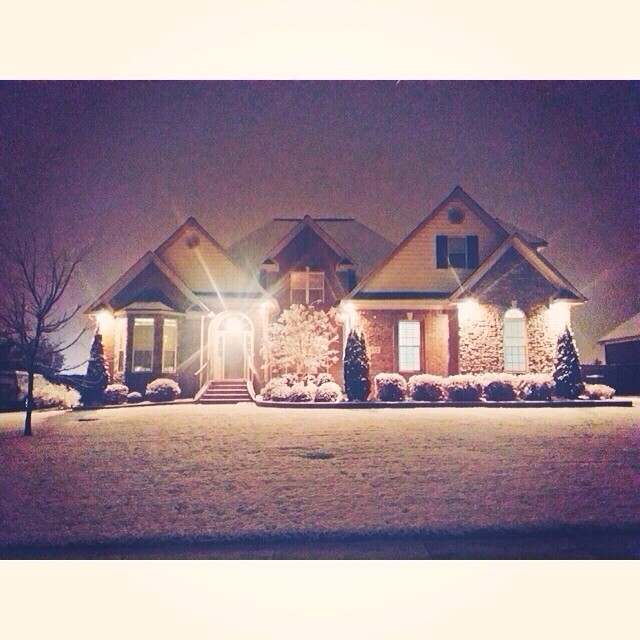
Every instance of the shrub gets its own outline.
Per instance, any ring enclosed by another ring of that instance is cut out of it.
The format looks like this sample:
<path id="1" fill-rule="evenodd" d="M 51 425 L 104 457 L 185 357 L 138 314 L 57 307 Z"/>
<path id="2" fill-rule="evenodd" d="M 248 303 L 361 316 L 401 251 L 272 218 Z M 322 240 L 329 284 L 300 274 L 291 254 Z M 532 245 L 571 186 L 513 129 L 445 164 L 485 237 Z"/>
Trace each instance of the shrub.
<path id="1" fill-rule="evenodd" d="M 429 402 L 441 401 L 446 398 L 445 383 L 443 377 L 427 374 L 415 375 L 410 377 L 408 383 L 408 393 L 412 400 L 421 401 L 431 401 Z"/>
<path id="2" fill-rule="evenodd" d="M 315 376 L 315 384 L 319 387 L 327 383 L 335 383 L 335 379 L 331 374 L 326 372 L 322 372 Z"/>
<path id="3" fill-rule="evenodd" d="M 525 400 L 550 401 L 552 397 L 554 386 L 553 377 L 549 374 L 524 374 L 516 376 L 516 393 L 519 398 Z"/>
<path id="4" fill-rule="evenodd" d="M 102 335 L 96 331 L 94 335 L 90 350 L 90 354 L 86 374 L 83 383 L 81 393 L 82 404 L 88 406 L 100 404 L 105 390 L 109 382 L 108 369 L 102 341 Z"/>
<path id="5" fill-rule="evenodd" d="M 345 348 L 343 367 L 343 375 L 346 394 L 349 401 L 366 401 L 371 391 L 370 370 L 370 366 L 364 334 L 352 328 L 348 336 Z"/>
<path id="6" fill-rule="evenodd" d="M 312 402 L 314 399 L 314 395 L 312 389 L 302 384 L 294 384 L 290 389 L 289 402 Z"/>
<path id="7" fill-rule="evenodd" d="M 127 397 L 130 389 L 124 384 L 115 383 L 107 386 L 103 395 L 103 403 L 109 405 L 123 404 L 127 401 Z"/>
<path id="8" fill-rule="evenodd" d="M 292 387 L 285 384 L 281 384 L 274 387 L 271 390 L 268 398 L 263 397 L 263 399 L 268 399 L 272 401 L 277 402 L 282 402 L 289 401 L 293 392 Z"/>
<path id="9" fill-rule="evenodd" d="M 480 400 L 482 393 L 482 384 L 476 376 L 470 375 L 455 375 L 445 379 L 446 389 L 449 400 L 456 402 L 475 402 Z"/>
<path id="10" fill-rule="evenodd" d="M 63 385 L 58 385 L 46 381 L 34 387 L 33 396 L 35 409 L 56 408 L 70 408 L 79 404 L 80 400 L 80 394 L 75 390 Z"/>
<path id="11" fill-rule="evenodd" d="M 142 394 L 134 391 L 135 392 L 130 392 L 127 396 L 127 403 L 133 404 L 137 403 L 142 402 L 143 398 Z"/>
<path id="12" fill-rule="evenodd" d="M 176 381 L 166 378 L 159 378 L 147 384 L 145 392 L 146 398 L 154 402 L 172 401 L 179 397 L 181 393 L 181 389 Z"/>
<path id="13" fill-rule="evenodd" d="M 484 397 L 490 401 L 509 401 L 516 400 L 517 396 L 517 381 L 514 375 L 501 373 L 481 375 L 480 380 Z"/>
<path id="14" fill-rule="evenodd" d="M 401 375 L 392 373 L 381 373 L 375 376 L 375 390 L 377 399 L 381 401 L 401 401 L 405 398 L 407 390 L 407 384 L 405 379 Z"/>
<path id="15" fill-rule="evenodd" d="M 602 384 L 584 384 L 584 390 L 583 395 L 590 399 L 611 399 L 615 393 L 615 389 L 609 386 Z"/>
<path id="16" fill-rule="evenodd" d="M 555 366 L 553 375 L 555 382 L 555 392 L 557 396 L 571 399 L 576 398 L 582 393 L 584 386 L 580 369 L 579 357 L 572 333 L 568 325 L 567 325 L 563 333 L 558 337 L 555 361 Z"/>
<path id="17" fill-rule="evenodd" d="M 339 385 L 334 382 L 325 382 L 318 387 L 315 396 L 315 402 L 339 402 L 342 396 L 342 391 Z"/>

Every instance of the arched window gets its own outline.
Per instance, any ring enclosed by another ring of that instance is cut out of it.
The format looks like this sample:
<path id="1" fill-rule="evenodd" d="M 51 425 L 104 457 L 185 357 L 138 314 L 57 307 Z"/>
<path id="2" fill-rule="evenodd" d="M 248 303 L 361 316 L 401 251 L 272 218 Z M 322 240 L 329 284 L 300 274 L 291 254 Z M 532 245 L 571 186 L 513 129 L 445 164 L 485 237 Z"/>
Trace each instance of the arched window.
<path id="1" fill-rule="evenodd" d="M 527 369 L 526 356 L 526 318 L 524 313 L 520 309 L 512 308 L 506 312 L 504 319 L 504 370 L 507 372 L 525 372 Z"/>

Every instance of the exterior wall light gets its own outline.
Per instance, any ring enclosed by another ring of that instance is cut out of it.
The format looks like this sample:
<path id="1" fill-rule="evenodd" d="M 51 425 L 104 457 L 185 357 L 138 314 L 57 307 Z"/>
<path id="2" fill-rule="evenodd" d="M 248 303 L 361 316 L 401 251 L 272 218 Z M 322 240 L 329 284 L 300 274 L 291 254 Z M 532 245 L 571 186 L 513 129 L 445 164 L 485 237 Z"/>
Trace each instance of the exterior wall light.
<path id="1" fill-rule="evenodd" d="M 480 305 L 477 299 L 468 296 L 457 303 L 458 311 L 458 316 L 461 321 L 469 321 L 478 317 L 480 312 Z"/>
<path id="2" fill-rule="evenodd" d="M 95 318 L 98 332 L 101 333 L 107 328 L 113 320 L 113 316 L 108 310 L 104 309 L 96 313 Z"/>
<path id="3" fill-rule="evenodd" d="M 557 337 L 567 326 L 570 326 L 570 312 L 571 306 L 567 301 L 560 299 L 556 299 L 550 303 L 548 311 L 548 317 L 550 328 Z"/>

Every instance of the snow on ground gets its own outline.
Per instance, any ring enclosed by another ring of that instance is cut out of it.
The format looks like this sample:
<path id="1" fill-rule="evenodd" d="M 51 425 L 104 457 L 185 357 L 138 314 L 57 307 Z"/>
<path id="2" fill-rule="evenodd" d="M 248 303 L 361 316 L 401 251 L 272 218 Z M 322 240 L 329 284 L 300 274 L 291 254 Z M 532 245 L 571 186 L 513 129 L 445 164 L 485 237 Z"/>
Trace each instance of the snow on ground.
<path id="1" fill-rule="evenodd" d="M 336 410 L 274 409 L 247 404 L 226 406 L 187 405 L 37 414 L 33 439 L 19 436 L 19 414 L 0 414 L 0 544 L 84 542 L 172 536 L 211 537 L 305 533 L 431 530 L 462 530 L 481 527 L 519 527 L 587 524 L 618 525 L 640 524 L 640 407 L 501 409 L 445 408 Z M 332 456 L 311 454 L 320 450 Z"/>

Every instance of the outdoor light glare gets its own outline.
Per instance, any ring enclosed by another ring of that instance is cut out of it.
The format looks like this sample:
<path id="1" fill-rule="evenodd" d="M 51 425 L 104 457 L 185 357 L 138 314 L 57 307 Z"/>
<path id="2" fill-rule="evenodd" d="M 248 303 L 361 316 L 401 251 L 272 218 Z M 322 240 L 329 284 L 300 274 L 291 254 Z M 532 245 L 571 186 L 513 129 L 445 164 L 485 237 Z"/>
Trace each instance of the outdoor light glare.
<path id="1" fill-rule="evenodd" d="M 343 308 L 346 314 L 350 316 L 352 316 L 356 311 L 355 306 L 353 303 L 349 302 L 344 304 Z"/>
<path id="2" fill-rule="evenodd" d="M 560 300 L 553 300 L 549 307 L 548 314 L 550 322 L 558 333 L 570 324 L 570 306 L 566 301 Z"/>
<path id="3" fill-rule="evenodd" d="M 235 316 L 230 316 L 225 322 L 224 326 L 225 330 L 234 333 L 240 333 L 243 329 L 243 324 L 239 317 Z"/>
<path id="4" fill-rule="evenodd" d="M 479 314 L 480 306 L 477 300 L 473 298 L 466 298 L 458 303 L 458 315 L 461 320 L 470 320 L 474 318 Z"/>
<path id="5" fill-rule="evenodd" d="M 99 332 L 103 330 L 103 329 L 109 322 L 113 318 L 110 312 L 106 310 L 101 310 L 96 316 L 97 327 Z"/>

